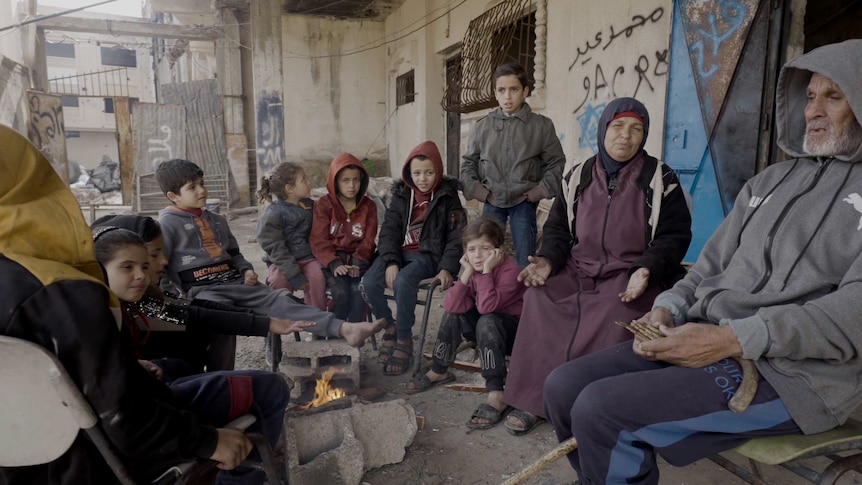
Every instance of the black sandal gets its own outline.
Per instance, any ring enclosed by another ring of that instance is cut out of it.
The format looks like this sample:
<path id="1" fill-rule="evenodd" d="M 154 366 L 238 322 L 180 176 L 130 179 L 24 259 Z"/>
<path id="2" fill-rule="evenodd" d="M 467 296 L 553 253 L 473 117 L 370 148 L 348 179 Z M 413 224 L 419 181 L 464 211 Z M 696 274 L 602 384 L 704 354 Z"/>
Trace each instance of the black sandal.
<path id="1" fill-rule="evenodd" d="M 385 364 L 384 363 L 383 374 L 389 376 L 396 376 L 401 375 L 408 371 L 412 367 L 413 361 L 413 350 L 411 345 L 396 343 L 393 347 L 393 352 Z M 394 351 L 400 351 L 409 355 L 406 357 L 394 357 Z M 401 370 L 395 371 L 387 370 L 391 367 L 397 367 Z"/>
<path id="2" fill-rule="evenodd" d="M 378 362 L 383 363 L 387 363 L 394 349 L 394 345 L 385 346 L 385 342 L 397 341 L 397 337 L 396 333 L 389 334 L 385 332 L 386 328 L 384 328 L 384 332 L 382 338 L 384 344 L 379 347 L 378 352 Z"/>

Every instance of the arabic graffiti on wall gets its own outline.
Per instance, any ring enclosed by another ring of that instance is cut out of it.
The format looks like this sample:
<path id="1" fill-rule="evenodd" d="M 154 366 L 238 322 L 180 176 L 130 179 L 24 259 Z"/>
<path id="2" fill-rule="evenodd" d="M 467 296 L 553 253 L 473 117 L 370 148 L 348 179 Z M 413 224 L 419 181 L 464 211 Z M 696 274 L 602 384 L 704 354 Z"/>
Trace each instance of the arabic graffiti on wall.
<path id="1" fill-rule="evenodd" d="M 576 117 L 581 133 L 578 139 L 579 148 L 589 148 L 593 153 L 597 153 L 598 149 L 597 139 L 598 123 L 600 117 L 604 110 L 606 103 L 596 105 L 587 105 L 582 114 Z"/>
<path id="2" fill-rule="evenodd" d="M 28 91 L 29 118 L 28 135 L 31 142 L 48 158 L 55 170 L 64 182 L 68 183 L 68 174 L 66 154 L 65 131 L 61 97 L 33 91 Z"/>
<path id="3" fill-rule="evenodd" d="M 656 24 L 665 17 L 665 8 L 659 5 L 644 15 L 639 14 L 633 15 L 624 22 L 613 23 L 599 30 L 580 46 L 576 50 L 576 54 L 568 69 L 581 80 L 575 84 L 579 87 L 574 95 L 574 113 L 578 113 L 590 103 L 625 96 L 637 97 L 645 91 L 655 92 L 660 78 L 668 75 L 668 53 L 666 38 L 663 44 L 645 41 L 649 29 L 656 29 Z M 652 38 L 659 38 L 653 34 Z"/>
<path id="4" fill-rule="evenodd" d="M 269 171 L 284 160 L 285 153 L 284 140 L 284 116 L 282 98 L 279 92 L 263 90 L 259 92 L 256 112 L 257 128 L 256 126 L 257 157 L 259 173 Z"/>

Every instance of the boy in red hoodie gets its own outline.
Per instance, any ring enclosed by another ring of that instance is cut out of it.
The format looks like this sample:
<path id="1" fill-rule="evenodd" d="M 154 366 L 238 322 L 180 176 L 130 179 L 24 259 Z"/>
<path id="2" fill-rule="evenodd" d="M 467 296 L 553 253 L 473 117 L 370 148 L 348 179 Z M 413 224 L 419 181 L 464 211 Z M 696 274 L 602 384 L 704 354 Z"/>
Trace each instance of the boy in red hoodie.
<path id="1" fill-rule="evenodd" d="M 351 154 L 343 153 L 335 157 L 330 166 L 327 179 L 328 194 L 320 198 L 314 205 L 310 242 L 314 256 L 324 267 L 327 287 L 330 291 L 332 300 L 331 312 L 339 318 L 355 321 L 361 320 L 365 311 L 365 304 L 358 290 L 360 278 L 368 268 L 373 257 L 378 226 L 376 204 L 365 195 L 369 184 L 369 176 L 361 162 Z"/>
<path id="2" fill-rule="evenodd" d="M 460 239 L 466 216 L 458 194 L 459 180 L 444 176 L 442 160 L 436 144 L 426 141 L 418 145 L 408 156 L 402 172 L 402 179 L 392 186 L 393 196 L 380 231 L 378 257 L 361 281 L 362 294 L 377 318 L 386 318 L 386 324 L 379 358 L 384 364 L 384 375 L 402 375 L 411 365 L 413 353 L 412 336 L 418 287 L 421 280 L 433 277 L 439 280 L 441 289 L 446 289 L 453 284 L 453 276 L 458 272 L 463 251 Z M 393 317 L 384 294 L 385 287 L 395 290 L 397 322 Z"/>

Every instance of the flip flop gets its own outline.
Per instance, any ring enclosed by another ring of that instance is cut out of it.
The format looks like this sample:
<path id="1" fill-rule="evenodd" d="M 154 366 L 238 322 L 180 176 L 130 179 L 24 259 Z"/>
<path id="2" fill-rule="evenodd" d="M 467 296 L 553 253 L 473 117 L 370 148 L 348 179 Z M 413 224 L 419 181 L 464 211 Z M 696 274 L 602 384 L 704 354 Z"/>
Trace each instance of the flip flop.
<path id="1" fill-rule="evenodd" d="M 499 411 L 492 406 L 486 403 L 480 403 L 472 414 L 470 418 L 466 423 L 466 427 L 473 429 L 488 429 L 495 426 L 512 410 L 511 406 L 506 406 L 503 411 Z M 475 418 L 481 418 L 491 421 L 487 423 L 475 423 L 471 420 Z"/>
<path id="2" fill-rule="evenodd" d="M 423 372 L 418 374 L 409 382 L 416 386 L 412 388 L 408 386 L 404 392 L 408 394 L 414 394 L 428 390 L 438 385 L 448 383 L 456 380 L 456 376 L 449 371 L 443 379 L 436 381 L 432 381 L 425 372 Z"/>
<path id="3" fill-rule="evenodd" d="M 537 425 L 544 421 L 544 418 L 539 417 L 518 409 L 514 409 L 509 415 L 510 418 L 514 418 L 520 421 L 525 426 L 522 428 L 514 428 L 509 426 L 508 420 L 504 424 L 506 431 L 515 436 L 521 436 L 526 434 L 533 430 Z"/>

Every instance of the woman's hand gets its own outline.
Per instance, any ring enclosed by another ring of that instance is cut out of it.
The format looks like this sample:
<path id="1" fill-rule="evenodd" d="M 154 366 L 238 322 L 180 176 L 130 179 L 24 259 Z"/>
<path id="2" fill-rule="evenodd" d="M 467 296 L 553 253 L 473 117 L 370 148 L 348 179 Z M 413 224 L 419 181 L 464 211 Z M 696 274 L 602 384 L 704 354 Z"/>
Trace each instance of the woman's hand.
<path id="1" fill-rule="evenodd" d="M 622 302 L 630 302 L 638 298 L 644 293 L 648 286 L 650 274 L 649 269 L 641 267 L 630 276 L 626 290 L 618 295 Z"/>
<path id="2" fill-rule="evenodd" d="M 550 263 L 547 258 L 540 256 L 529 256 L 528 259 L 529 263 L 527 267 L 519 273 L 517 279 L 527 287 L 534 286 L 543 286 L 550 275 L 552 269 Z"/>

